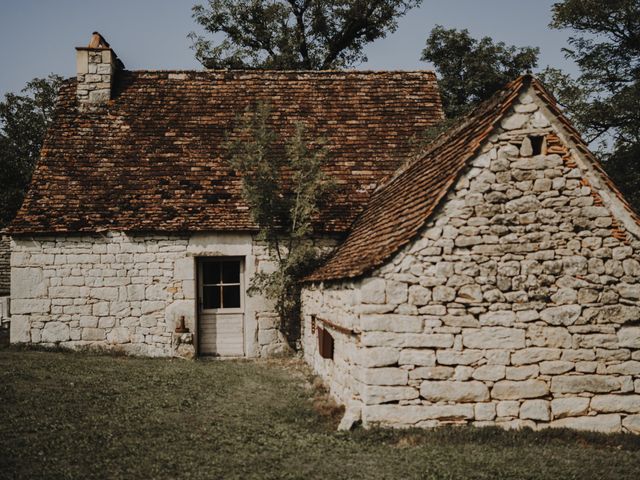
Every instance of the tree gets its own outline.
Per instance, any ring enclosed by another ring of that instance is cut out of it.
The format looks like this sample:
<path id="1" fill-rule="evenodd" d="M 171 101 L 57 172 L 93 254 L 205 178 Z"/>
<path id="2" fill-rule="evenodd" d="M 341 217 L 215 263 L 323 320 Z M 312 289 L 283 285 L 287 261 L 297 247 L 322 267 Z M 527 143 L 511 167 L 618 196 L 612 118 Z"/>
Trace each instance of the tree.
<path id="1" fill-rule="evenodd" d="M 476 104 L 490 97 L 507 83 L 518 76 L 530 71 L 537 66 L 539 49 L 531 47 L 518 48 L 514 46 L 508 46 L 501 42 L 496 43 L 489 37 L 484 37 L 478 40 L 471 37 L 468 30 L 446 29 L 438 24 L 431 32 L 426 42 L 426 48 L 423 50 L 421 60 L 432 62 L 438 75 L 445 113 L 449 119 L 460 116 L 469 110 Z"/>
<path id="2" fill-rule="evenodd" d="M 5 226 L 15 215 L 21 205 L 30 181 L 33 170 L 38 159 L 45 134 L 51 122 L 58 89 L 63 79 L 55 74 L 45 78 L 36 78 L 29 82 L 21 92 L 23 95 L 8 93 L 0 104 L 0 186 L 0 226 Z"/>
<path id="3" fill-rule="evenodd" d="M 553 16 L 551 27 L 559 29 L 571 28 L 577 33 L 569 38 L 569 48 L 564 49 L 566 57 L 576 62 L 580 70 L 579 76 L 574 78 L 556 69 L 547 69 L 542 76 L 545 84 L 549 87 L 574 123 L 583 134 L 587 142 L 594 144 L 606 170 L 636 208 L 640 210 L 640 196 L 637 188 L 640 183 L 640 162 L 637 157 L 640 152 L 640 25 L 640 0 L 612 0 L 604 2 L 596 0 L 564 0 L 553 5 Z"/>
<path id="4" fill-rule="evenodd" d="M 309 141 L 304 125 L 299 123 L 283 148 L 268 124 L 270 110 L 268 104 L 260 103 L 255 112 L 246 111 L 237 128 L 235 139 L 227 143 L 229 164 L 243 176 L 243 196 L 249 205 L 252 216 L 259 229 L 258 240 L 265 242 L 272 260 L 277 268 L 272 272 L 258 272 L 252 280 L 249 293 L 261 293 L 274 302 L 276 311 L 280 318 L 280 328 L 292 346 L 299 337 L 301 287 L 299 282 L 320 260 L 320 253 L 309 240 L 313 230 L 313 220 L 318 212 L 320 203 L 333 184 L 321 169 L 326 160 L 328 153 L 323 141 Z"/>
<path id="5" fill-rule="evenodd" d="M 248 68 L 310 70 L 336 69 L 351 66 L 367 59 L 363 51 L 365 45 L 397 29 L 397 20 L 410 9 L 421 4 L 422 0 L 208 0 L 207 5 L 193 6 L 193 17 L 206 31 L 222 39 L 218 44 L 194 33 L 190 34 L 197 58 L 206 68 Z"/>

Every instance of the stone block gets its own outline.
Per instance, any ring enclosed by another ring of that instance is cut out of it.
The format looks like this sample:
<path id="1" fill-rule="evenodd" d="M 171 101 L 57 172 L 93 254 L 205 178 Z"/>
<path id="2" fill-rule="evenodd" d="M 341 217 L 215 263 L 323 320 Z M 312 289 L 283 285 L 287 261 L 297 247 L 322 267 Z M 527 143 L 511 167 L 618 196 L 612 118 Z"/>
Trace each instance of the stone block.
<path id="1" fill-rule="evenodd" d="M 497 382 L 493 387 L 491 393 L 492 398 L 503 400 L 512 400 L 534 398 L 545 396 L 549 393 L 549 389 L 547 383 L 541 380 L 533 380 L 515 381 L 505 380 Z"/>
<path id="2" fill-rule="evenodd" d="M 452 420 L 456 419 L 465 420 L 470 420 L 474 418 L 474 409 L 473 405 L 410 405 L 406 406 L 398 405 L 375 405 L 363 407 L 362 414 L 363 422 L 366 426 L 369 424 L 398 425 L 410 426 L 426 420 L 432 420 L 443 419 Z"/>
<path id="3" fill-rule="evenodd" d="M 513 325 L 516 320 L 516 314 L 512 311 L 491 311 L 480 315 L 479 319 L 481 325 L 492 326 L 501 326 L 508 327 Z"/>
<path id="4" fill-rule="evenodd" d="M 519 415 L 520 403 L 519 401 L 501 401 L 497 403 L 496 411 L 498 417 L 516 417 Z"/>
<path id="5" fill-rule="evenodd" d="M 91 288 L 90 294 L 91 298 L 108 301 L 118 301 L 118 287 L 100 287 L 98 288 Z"/>
<path id="6" fill-rule="evenodd" d="M 506 380 L 524 380 L 528 379 L 535 378 L 539 375 L 539 365 L 525 365 L 527 366 L 509 367 L 506 368 Z"/>
<path id="7" fill-rule="evenodd" d="M 419 285 L 411 285 L 408 290 L 408 300 L 410 304 L 418 306 L 423 306 L 428 304 L 431 299 L 431 290 L 427 288 L 423 287 Z"/>
<path id="8" fill-rule="evenodd" d="M 626 413 L 640 413 L 640 395 L 630 395 L 596 395 L 591 400 L 591 409 L 598 412 L 609 413 L 623 412 Z"/>
<path id="9" fill-rule="evenodd" d="M 106 334 L 105 329 L 99 328 L 82 328 L 82 340 L 89 341 L 101 341 L 105 340 Z"/>
<path id="10" fill-rule="evenodd" d="M 617 337 L 620 348 L 621 347 L 640 349 L 640 327 L 621 327 L 617 333 Z"/>
<path id="11" fill-rule="evenodd" d="M 408 381 L 408 372 L 403 369 L 390 367 L 368 368 L 357 367 L 352 370 L 354 378 L 367 385 L 380 385 L 384 386 L 407 385 Z"/>
<path id="12" fill-rule="evenodd" d="M 130 301 L 140 301 L 145 300 L 145 292 L 146 286 L 141 284 L 137 284 L 135 285 L 131 285 L 127 286 L 127 299 Z M 148 304 L 150 302 L 144 302 Z"/>
<path id="13" fill-rule="evenodd" d="M 359 365 L 366 367 L 382 367 L 397 364 L 400 356 L 400 350 L 396 348 L 382 347 L 375 347 L 373 348 L 359 348 L 357 356 Z"/>
<path id="14" fill-rule="evenodd" d="M 423 349 L 402 349 L 399 355 L 398 363 L 401 365 L 435 366 L 436 362 L 436 356 L 435 351 Z"/>
<path id="15" fill-rule="evenodd" d="M 68 324 L 61 322 L 54 321 L 48 321 L 45 325 L 43 329 L 41 338 L 42 342 L 49 343 L 55 343 L 67 341 L 70 339 L 70 330 Z"/>
<path id="16" fill-rule="evenodd" d="M 386 296 L 385 292 L 386 284 L 385 280 L 380 278 L 366 278 L 362 283 L 360 290 L 360 295 L 362 303 L 371 304 L 382 304 L 386 303 Z"/>
<path id="17" fill-rule="evenodd" d="M 377 332 L 363 332 L 361 336 L 361 346 L 368 346 L 405 347 L 410 347 L 417 348 L 421 347 L 426 348 L 449 348 L 453 346 L 454 338 L 453 334 L 431 334 L 409 333 Z"/>
<path id="18" fill-rule="evenodd" d="M 24 299 L 44 297 L 47 293 L 47 289 L 46 282 L 43 277 L 43 273 L 41 268 L 21 268 L 13 267 L 11 270 L 11 294 L 13 299 Z"/>
<path id="19" fill-rule="evenodd" d="M 590 431 L 606 433 L 615 433 L 621 431 L 621 419 L 620 415 L 614 414 L 608 414 L 604 415 L 589 416 L 575 417 L 569 417 L 553 421 L 549 424 L 553 428 L 569 428 L 584 431 Z"/>
<path id="20" fill-rule="evenodd" d="M 474 379 L 482 381 L 497 381 L 505 378 L 506 374 L 506 367 L 503 365 L 485 365 L 475 369 L 472 375 Z"/>
<path id="21" fill-rule="evenodd" d="M 406 283 L 388 280 L 386 282 L 386 299 L 387 303 L 394 304 L 401 304 L 407 302 L 408 296 L 408 286 Z"/>
<path id="22" fill-rule="evenodd" d="M 438 363 L 444 365 L 470 365 L 476 363 L 481 360 L 484 356 L 482 351 L 464 350 L 465 351 L 445 350 L 438 350 L 436 353 Z"/>
<path id="23" fill-rule="evenodd" d="M 621 389 L 622 384 L 618 377 L 602 375 L 566 375 L 562 376 L 556 376 L 551 379 L 551 391 L 555 393 L 606 393 Z"/>
<path id="24" fill-rule="evenodd" d="M 455 369 L 451 367 L 439 366 L 428 366 L 424 367 L 418 367 L 414 369 L 409 371 L 409 378 L 413 380 L 417 379 L 424 380 L 447 380 L 452 378 L 455 372 Z"/>
<path id="25" fill-rule="evenodd" d="M 174 280 L 191 280 L 195 279 L 195 263 L 193 257 L 187 257 L 183 258 L 175 259 L 174 268 Z"/>
<path id="26" fill-rule="evenodd" d="M 616 374 L 627 375 L 640 376 L 640 361 L 629 360 L 631 361 L 622 362 L 622 363 L 608 365 L 606 368 L 606 374 Z"/>
<path id="27" fill-rule="evenodd" d="M 391 314 L 384 314 L 380 315 L 361 315 L 360 320 L 360 326 L 363 331 L 405 332 L 422 332 L 423 328 L 423 322 L 421 318 L 416 316 Z"/>
<path id="28" fill-rule="evenodd" d="M 551 402 L 551 410 L 554 418 L 558 419 L 571 416 L 578 416 L 587 415 L 589 408 L 590 398 L 582 397 L 563 397 L 559 398 L 554 398 Z"/>
<path id="29" fill-rule="evenodd" d="M 258 332 L 258 343 L 261 345 L 265 345 L 275 343 L 279 340 L 279 331 L 276 329 L 260 329 Z"/>
<path id="30" fill-rule="evenodd" d="M 417 399 L 419 395 L 418 389 L 407 386 L 379 386 L 363 385 L 360 389 L 360 396 L 362 400 L 366 405 L 370 405 L 393 402 L 412 400 Z"/>
<path id="31" fill-rule="evenodd" d="M 489 392 L 488 388 L 484 383 L 476 381 L 463 382 L 453 381 L 432 381 L 426 380 L 421 384 L 420 391 L 421 397 L 434 403 L 443 401 L 459 403 L 476 402 L 484 402 L 489 400 Z"/>
<path id="32" fill-rule="evenodd" d="M 553 361 L 544 361 L 540 363 L 540 373 L 544 375 L 557 375 L 565 373 L 570 371 L 574 369 L 575 365 L 573 362 L 569 362 L 560 360 L 555 360 Z"/>
<path id="33" fill-rule="evenodd" d="M 538 325 L 532 325 L 528 330 L 527 336 L 530 340 L 532 345 L 536 347 L 561 348 L 571 348 L 572 344 L 572 337 L 566 328 L 558 327 L 546 327 Z"/>
<path id="34" fill-rule="evenodd" d="M 51 300 L 47 299 L 13 299 L 11 302 L 10 309 L 12 315 L 29 314 L 45 314 L 50 312 Z"/>
<path id="35" fill-rule="evenodd" d="M 486 327 L 478 329 L 467 329 L 463 330 L 463 345 L 468 348 L 487 349 L 511 349 L 524 348 L 525 344 L 525 331 L 521 329 L 498 327 Z"/>
<path id="36" fill-rule="evenodd" d="M 625 429 L 631 433 L 640 434 L 640 415 L 630 415 L 623 419 L 622 424 Z"/>
<path id="37" fill-rule="evenodd" d="M 116 327 L 111 330 L 107 335 L 107 341 L 112 344 L 121 344 L 130 342 L 131 338 L 130 332 L 128 328 L 124 327 Z"/>
<path id="38" fill-rule="evenodd" d="M 450 302 L 456 299 L 456 292 L 453 288 L 445 286 L 436 286 L 433 290 L 433 294 L 432 294 L 434 302 Z"/>
<path id="39" fill-rule="evenodd" d="M 520 419 L 528 419 L 546 422 L 550 420 L 550 409 L 549 402 L 545 400 L 525 400 L 522 404 L 520 408 Z"/>
<path id="40" fill-rule="evenodd" d="M 533 347 L 515 351 L 511 357 L 511 363 L 514 365 L 523 365 L 537 363 L 543 361 L 558 360 L 563 352 L 559 349 Z"/>
<path id="41" fill-rule="evenodd" d="M 30 330 L 31 328 L 31 324 L 28 316 L 16 315 L 14 314 L 11 318 L 9 325 L 9 333 L 10 343 L 28 343 L 32 341 Z"/>
<path id="42" fill-rule="evenodd" d="M 502 120 L 501 125 L 505 130 L 515 130 L 523 128 L 528 121 L 529 121 L 530 115 L 522 113 L 517 113 L 509 116 Z"/>
<path id="43" fill-rule="evenodd" d="M 496 415 L 496 403 L 477 403 L 474 407 L 475 419 L 478 421 L 491 421 L 495 419 Z"/>
<path id="44" fill-rule="evenodd" d="M 562 325 L 566 326 L 573 325 L 579 317 L 582 309 L 579 305 L 561 305 L 563 306 L 552 307 L 545 309 L 540 312 L 540 318 L 549 325 Z"/>

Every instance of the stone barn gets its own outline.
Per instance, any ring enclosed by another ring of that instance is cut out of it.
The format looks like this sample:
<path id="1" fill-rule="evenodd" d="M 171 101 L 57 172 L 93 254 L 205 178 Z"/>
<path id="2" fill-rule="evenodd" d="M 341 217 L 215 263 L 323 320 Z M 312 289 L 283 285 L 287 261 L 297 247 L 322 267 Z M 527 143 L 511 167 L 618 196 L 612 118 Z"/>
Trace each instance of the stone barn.
<path id="1" fill-rule="evenodd" d="M 226 138 L 234 138 L 237 115 L 250 115 L 259 100 L 271 105 L 271 128 L 283 139 L 294 131 L 295 122 L 304 122 L 312 139 L 325 138 L 331 151 L 326 170 L 337 183 L 331 202 L 320 212 L 314 240 L 319 248 L 329 248 L 341 241 L 373 190 L 411 156 L 421 132 L 444 118 L 433 72 L 127 71 L 105 39 L 94 33 L 89 46 L 76 49 L 77 77 L 66 81 L 25 202 L 8 231 L 12 237 L 11 272 L 11 342 L 74 347 L 98 347 L 151 356 L 186 356 L 201 355 L 258 357 L 282 353 L 287 347 L 271 307 L 263 298 L 246 294 L 255 271 L 272 268 L 265 246 L 256 240 L 256 228 L 241 194 L 241 172 L 233 172 L 224 158 Z"/>
<path id="2" fill-rule="evenodd" d="M 366 425 L 428 427 L 446 424 L 496 425 L 511 428 L 567 427 L 608 432 L 640 432 L 640 221 L 538 80 L 527 76 L 514 81 L 435 140 L 419 158 L 404 165 L 375 192 L 330 260 L 310 276 L 304 294 L 304 357 L 329 384 L 333 395 L 348 408 L 343 427 L 359 419 Z"/>

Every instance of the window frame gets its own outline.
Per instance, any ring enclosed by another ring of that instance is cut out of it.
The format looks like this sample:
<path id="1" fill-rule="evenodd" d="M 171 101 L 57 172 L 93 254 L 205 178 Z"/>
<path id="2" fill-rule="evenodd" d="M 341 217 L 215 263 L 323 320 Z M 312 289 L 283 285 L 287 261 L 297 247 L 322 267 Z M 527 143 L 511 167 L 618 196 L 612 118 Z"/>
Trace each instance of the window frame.
<path id="1" fill-rule="evenodd" d="M 244 313 L 245 294 L 244 287 L 244 257 L 206 257 L 200 259 L 198 271 L 198 304 L 200 312 L 205 313 L 222 313 L 227 314 L 240 313 Z M 218 308 L 204 308 L 204 286 L 216 286 L 221 287 L 221 304 L 223 304 L 223 298 L 222 289 L 226 286 L 239 286 L 240 290 L 240 307 L 226 308 L 222 307 Z M 206 263 L 238 263 L 239 267 L 239 283 L 223 283 L 221 271 L 220 283 L 214 284 L 204 284 L 204 269 Z"/>

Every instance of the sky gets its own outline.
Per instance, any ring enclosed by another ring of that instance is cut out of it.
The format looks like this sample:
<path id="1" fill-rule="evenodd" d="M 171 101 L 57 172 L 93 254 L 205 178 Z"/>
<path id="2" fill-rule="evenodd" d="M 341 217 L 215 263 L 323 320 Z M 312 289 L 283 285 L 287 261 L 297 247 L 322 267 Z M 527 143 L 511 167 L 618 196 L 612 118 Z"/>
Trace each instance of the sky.
<path id="1" fill-rule="evenodd" d="M 75 76 L 75 46 L 86 46 L 93 31 L 97 30 L 106 38 L 128 69 L 200 69 L 187 35 L 192 31 L 202 33 L 191 17 L 191 6 L 202 1 L 190 0 L 0 0 L 0 97 L 9 92 L 18 92 L 30 79 L 54 73 L 67 77 Z M 368 61 L 355 67 L 359 69 L 386 70 L 405 70 L 430 69 L 430 65 L 419 60 L 428 34 L 436 24 L 450 28 L 467 28 L 474 37 L 490 36 L 495 40 L 518 46 L 537 46 L 541 48 L 540 67 L 551 65 L 575 74 L 575 66 L 563 58 L 561 48 L 566 46 L 569 32 L 548 29 L 551 16 L 551 5 L 558 0 L 425 0 L 420 8 L 412 10 L 400 20 L 397 31 L 369 45 L 366 50 Z"/>

